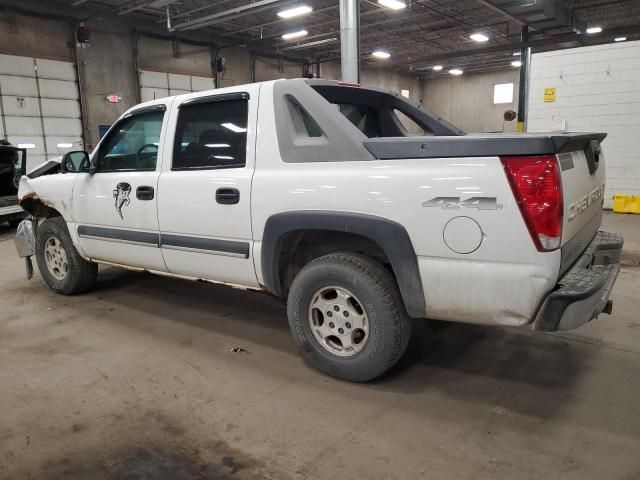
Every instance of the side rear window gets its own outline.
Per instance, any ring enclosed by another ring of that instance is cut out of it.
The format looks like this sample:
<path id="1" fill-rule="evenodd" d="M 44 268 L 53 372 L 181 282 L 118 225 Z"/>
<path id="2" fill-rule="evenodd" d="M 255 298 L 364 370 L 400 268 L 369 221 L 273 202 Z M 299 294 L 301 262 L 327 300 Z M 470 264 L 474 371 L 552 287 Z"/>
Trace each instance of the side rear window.
<path id="1" fill-rule="evenodd" d="M 288 111 L 291 121 L 291 125 L 294 135 L 298 140 L 305 137 L 312 138 L 320 138 L 324 136 L 322 129 L 314 119 L 293 95 L 285 95 L 284 98 L 286 108 Z"/>
<path id="2" fill-rule="evenodd" d="M 172 170 L 214 169 L 219 168 L 240 168 L 246 166 L 246 153 L 248 110 L 248 99 L 230 99 L 217 101 L 181 105 L 177 123 L 173 155 Z"/>

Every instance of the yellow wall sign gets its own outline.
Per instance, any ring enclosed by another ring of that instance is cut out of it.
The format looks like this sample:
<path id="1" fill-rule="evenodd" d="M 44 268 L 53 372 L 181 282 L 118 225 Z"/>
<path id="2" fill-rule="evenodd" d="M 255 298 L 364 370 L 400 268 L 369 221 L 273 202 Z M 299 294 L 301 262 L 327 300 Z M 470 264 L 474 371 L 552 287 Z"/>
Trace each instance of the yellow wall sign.
<path id="1" fill-rule="evenodd" d="M 545 87 L 544 90 L 544 102 L 555 102 L 556 98 L 556 88 L 554 87 Z"/>

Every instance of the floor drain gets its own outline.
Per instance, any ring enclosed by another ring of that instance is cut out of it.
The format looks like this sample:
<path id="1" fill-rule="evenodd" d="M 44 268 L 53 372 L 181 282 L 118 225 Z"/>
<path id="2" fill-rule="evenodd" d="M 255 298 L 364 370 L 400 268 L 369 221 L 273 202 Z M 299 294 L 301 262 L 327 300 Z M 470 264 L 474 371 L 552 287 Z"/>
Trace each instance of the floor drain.
<path id="1" fill-rule="evenodd" d="M 640 266 L 640 255 L 638 254 L 622 253 L 620 263 L 623 266 L 632 267 L 636 267 Z"/>

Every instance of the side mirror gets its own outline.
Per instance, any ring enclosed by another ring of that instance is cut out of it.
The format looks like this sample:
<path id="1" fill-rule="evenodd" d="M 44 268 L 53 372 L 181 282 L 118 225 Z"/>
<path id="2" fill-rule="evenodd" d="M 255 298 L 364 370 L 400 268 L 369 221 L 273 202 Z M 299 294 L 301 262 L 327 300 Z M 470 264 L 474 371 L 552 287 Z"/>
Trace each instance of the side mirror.
<path id="1" fill-rule="evenodd" d="M 61 168 L 61 172 L 69 172 L 73 173 L 77 172 L 90 171 L 90 163 L 89 154 L 84 151 L 72 151 L 67 153 L 62 157 Z"/>

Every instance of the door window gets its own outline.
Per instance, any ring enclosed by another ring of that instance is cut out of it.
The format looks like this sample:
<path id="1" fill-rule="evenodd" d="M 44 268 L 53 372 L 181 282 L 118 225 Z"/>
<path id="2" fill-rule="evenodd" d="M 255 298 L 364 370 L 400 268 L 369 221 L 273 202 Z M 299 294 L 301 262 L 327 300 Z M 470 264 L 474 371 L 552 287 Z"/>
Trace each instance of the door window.
<path id="1" fill-rule="evenodd" d="M 244 167 L 246 163 L 247 123 L 248 119 L 248 101 L 244 99 L 227 100 L 181 105 L 177 124 L 173 156 L 172 170 L 184 170 Z"/>
<path id="2" fill-rule="evenodd" d="M 124 119 L 115 126 L 104 140 L 99 149 L 97 167 L 97 171 L 154 171 L 156 166 L 161 129 L 165 111 L 154 111 L 134 115 Z"/>

